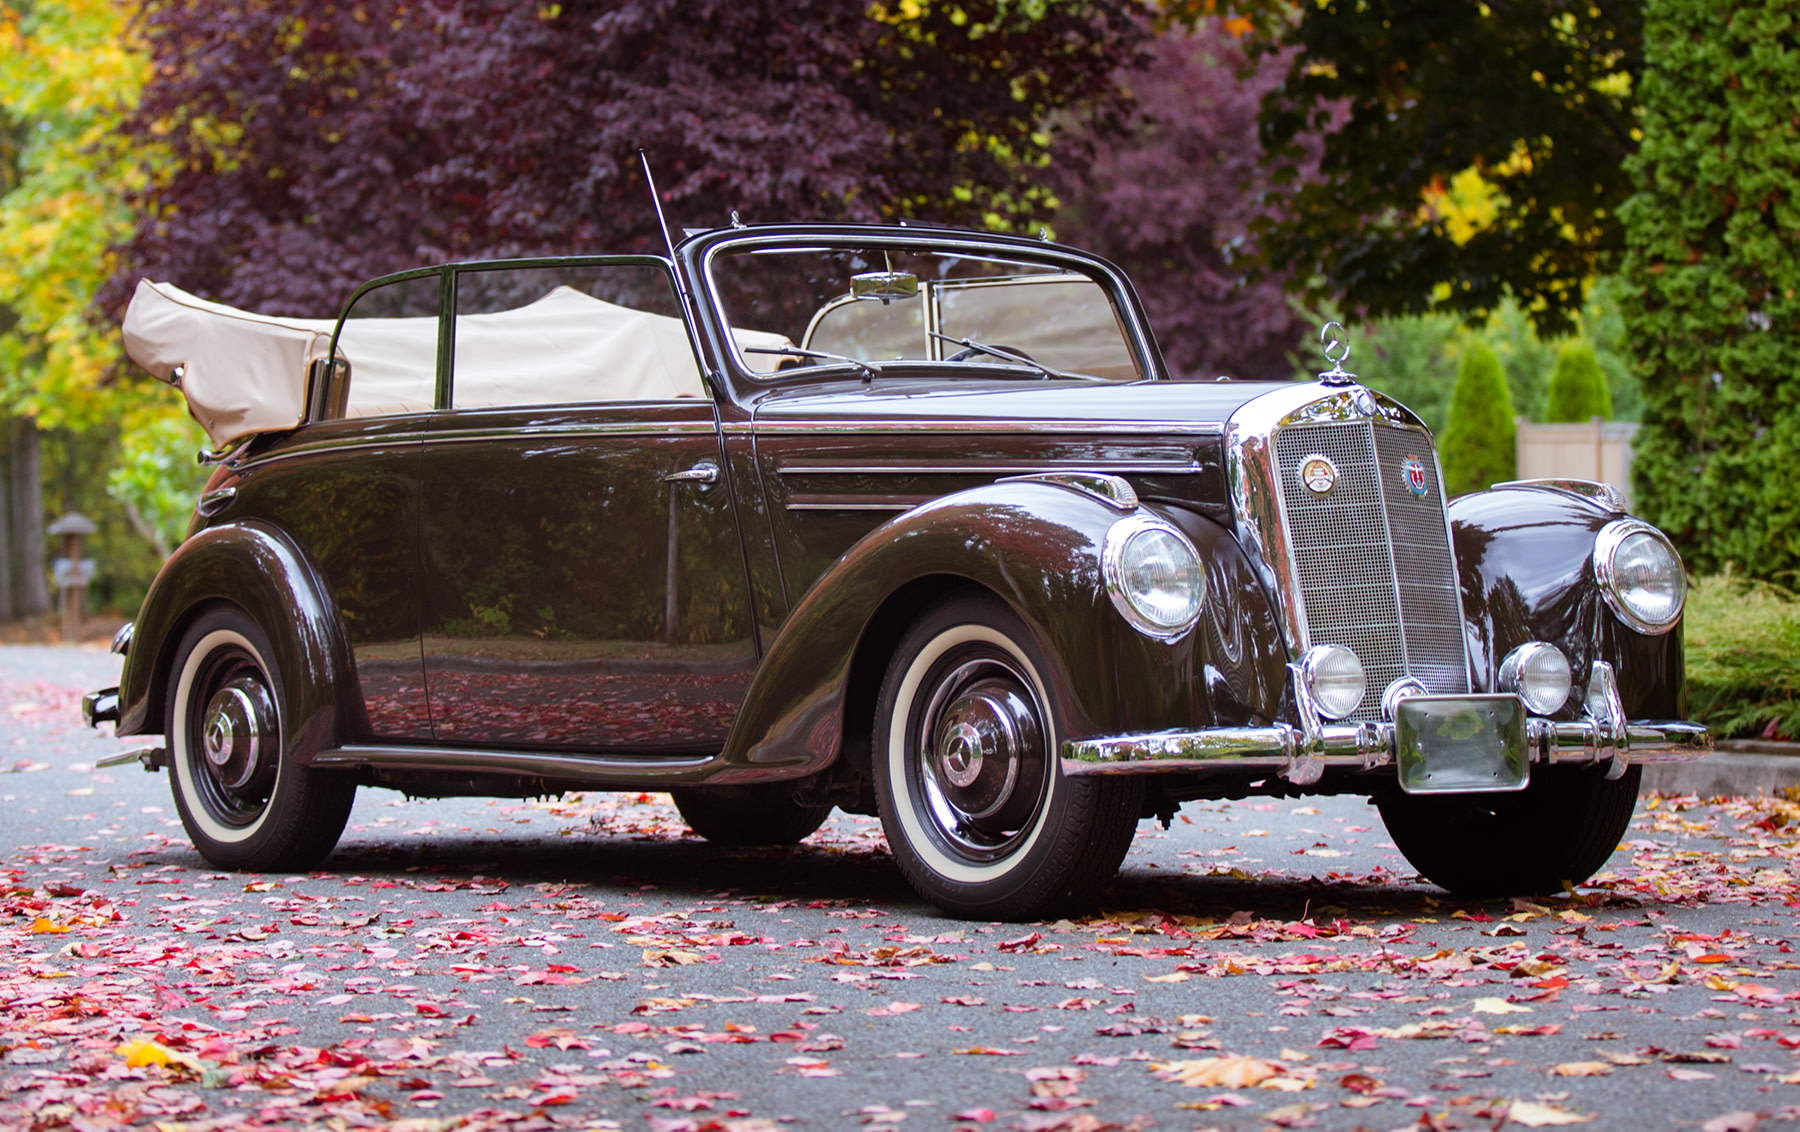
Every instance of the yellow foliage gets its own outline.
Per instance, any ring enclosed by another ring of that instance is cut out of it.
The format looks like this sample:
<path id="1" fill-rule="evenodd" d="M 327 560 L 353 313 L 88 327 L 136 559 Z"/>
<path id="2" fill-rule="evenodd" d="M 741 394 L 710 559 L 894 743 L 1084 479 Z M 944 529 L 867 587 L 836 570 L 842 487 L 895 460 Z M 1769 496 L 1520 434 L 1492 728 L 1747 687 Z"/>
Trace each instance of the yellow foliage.
<path id="1" fill-rule="evenodd" d="M 124 196 L 145 183 L 143 156 L 129 149 L 118 128 L 122 118 L 135 104 L 149 66 L 146 56 L 129 41 L 130 6 L 120 0 L 62 0 L 21 11 L 0 0 L 0 117 L 22 124 L 17 181 L 0 199 L 0 304 L 16 322 L 0 338 L 0 394 L 6 410 L 36 416 L 42 425 L 83 427 L 118 416 L 122 400 L 141 398 L 138 382 L 114 390 L 103 381 L 120 356 L 115 328 L 94 323 L 90 310 L 92 297 L 114 268 L 109 248 L 130 234 L 133 220 Z"/>
<path id="2" fill-rule="evenodd" d="M 197 1073 L 203 1069 L 200 1061 L 192 1055 L 166 1047 L 150 1037 L 139 1037 L 116 1046 L 115 1053 L 125 1057 L 127 1068 L 139 1068 L 152 1065 L 182 1067 Z"/>
<path id="3" fill-rule="evenodd" d="M 1447 187 L 1440 181 L 1435 181 L 1423 193 L 1422 220 L 1438 224 L 1457 245 L 1464 245 L 1478 233 L 1494 223 L 1507 198 L 1475 167 L 1470 167 L 1454 175 Z"/>

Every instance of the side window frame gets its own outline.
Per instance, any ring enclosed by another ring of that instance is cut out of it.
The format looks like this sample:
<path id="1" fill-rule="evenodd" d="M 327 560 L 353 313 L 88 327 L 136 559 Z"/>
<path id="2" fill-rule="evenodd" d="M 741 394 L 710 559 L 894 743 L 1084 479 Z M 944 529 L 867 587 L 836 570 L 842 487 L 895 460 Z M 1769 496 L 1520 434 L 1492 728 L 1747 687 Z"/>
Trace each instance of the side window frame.
<path id="1" fill-rule="evenodd" d="M 438 281 L 437 333 L 432 412 L 444 412 L 453 405 L 453 386 L 457 282 L 462 272 L 541 268 L 631 266 L 660 268 L 669 284 L 674 305 L 680 310 L 686 339 L 710 401 L 715 402 L 728 395 L 706 360 L 692 310 L 683 301 L 674 263 L 664 255 L 620 255 L 536 257 L 464 262 L 412 269 L 387 275 L 365 282 L 354 290 L 340 311 L 334 327 L 327 358 L 315 363 L 308 374 L 307 424 L 342 419 L 342 402 L 347 388 L 336 384 L 337 368 L 345 364 L 339 353 L 339 343 L 346 323 L 357 303 L 368 293 L 384 286 L 435 276 Z M 337 401 L 338 414 L 327 416 L 333 400 Z M 354 372 L 347 375 L 353 384 Z"/>
<path id="2" fill-rule="evenodd" d="M 536 257 L 461 262 L 438 269 L 445 274 L 440 298 L 439 357 L 437 412 L 454 411 L 455 331 L 459 279 L 465 274 L 548 268 L 650 267 L 659 269 L 669 287 L 671 303 L 684 327 L 684 336 L 709 404 L 718 402 L 729 393 L 716 382 L 702 352 L 693 314 L 684 301 L 673 261 L 665 256 L 636 254 Z M 631 403 L 596 400 L 578 402 L 584 404 Z"/>
<path id="3" fill-rule="evenodd" d="M 453 277 L 449 266 L 433 266 L 389 274 L 366 282 L 355 289 L 340 311 L 333 330 L 327 357 L 313 363 L 308 375 L 306 424 L 343 419 L 348 386 L 339 384 L 341 367 L 348 368 L 348 361 L 340 356 L 339 343 L 352 311 L 365 295 L 382 287 L 433 276 L 438 277 L 438 299 L 435 367 L 432 413 L 444 404 L 449 378 L 447 350 L 448 321 L 447 314 L 453 295 Z M 343 375 L 353 384 L 355 376 L 352 370 Z"/>

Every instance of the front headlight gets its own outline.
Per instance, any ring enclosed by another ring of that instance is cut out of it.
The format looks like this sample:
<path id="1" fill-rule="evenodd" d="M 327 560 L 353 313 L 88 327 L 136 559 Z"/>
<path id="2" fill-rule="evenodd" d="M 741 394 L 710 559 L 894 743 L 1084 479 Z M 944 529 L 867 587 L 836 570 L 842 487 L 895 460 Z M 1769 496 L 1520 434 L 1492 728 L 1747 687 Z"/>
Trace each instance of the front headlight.
<path id="1" fill-rule="evenodd" d="M 1668 539 L 1654 527 L 1638 520 L 1626 519 L 1608 523 L 1597 535 L 1594 556 L 1595 573 L 1606 601 L 1620 619 L 1641 633 L 1656 635 L 1669 631 L 1679 620 L 1685 603 L 1686 585 L 1681 559 Z"/>
<path id="2" fill-rule="evenodd" d="M 1103 578 L 1110 597 L 1120 614 L 1139 631 L 1158 640 L 1174 640 L 1189 631 L 1198 619 L 1205 601 L 1205 575 L 1196 550 L 1182 533 L 1167 523 L 1139 514 L 1121 520 L 1112 526 L 1103 541 L 1101 560 Z"/>

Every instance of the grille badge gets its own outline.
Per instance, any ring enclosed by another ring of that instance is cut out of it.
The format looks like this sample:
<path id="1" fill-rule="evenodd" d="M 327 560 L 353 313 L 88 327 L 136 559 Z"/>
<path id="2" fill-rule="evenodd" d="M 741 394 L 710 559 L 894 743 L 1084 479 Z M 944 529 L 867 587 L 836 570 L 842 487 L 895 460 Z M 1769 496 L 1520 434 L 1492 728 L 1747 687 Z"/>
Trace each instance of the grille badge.
<path id="1" fill-rule="evenodd" d="M 1339 471 L 1335 464 L 1326 456 L 1320 453 L 1315 453 L 1303 458 L 1299 468 L 1299 477 L 1303 485 L 1314 494 L 1322 496 L 1329 494 L 1336 485 L 1339 478 Z"/>
<path id="2" fill-rule="evenodd" d="M 1425 466 L 1422 460 L 1414 455 L 1410 455 L 1402 462 L 1402 474 L 1406 487 L 1416 497 L 1423 499 L 1429 489 Z"/>

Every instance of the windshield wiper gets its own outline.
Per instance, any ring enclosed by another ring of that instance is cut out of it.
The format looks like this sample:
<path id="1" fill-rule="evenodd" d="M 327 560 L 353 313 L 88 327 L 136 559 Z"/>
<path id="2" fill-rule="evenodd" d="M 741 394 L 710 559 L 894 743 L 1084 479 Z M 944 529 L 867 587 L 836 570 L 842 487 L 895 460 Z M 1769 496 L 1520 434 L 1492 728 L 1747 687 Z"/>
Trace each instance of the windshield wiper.
<path id="1" fill-rule="evenodd" d="M 1014 350 L 977 341 L 967 337 L 958 338 L 932 331 L 927 332 L 932 337 L 964 347 L 964 354 L 984 353 L 1008 361 L 1033 368 L 1046 379 L 1054 378 L 1105 382 L 1106 378 L 1088 374 L 1055 369 Z"/>
<path id="2" fill-rule="evenodd" d="M 866 382 L 881 372 L 879 368 L 873 364 L 862 360 L 838 354 L 789 346 L 782 347 L 741 347 L 742 352 L 748 354 L 760 354 L 807 358 L 811 359 L 840 362 L 855 367 Z"/>

